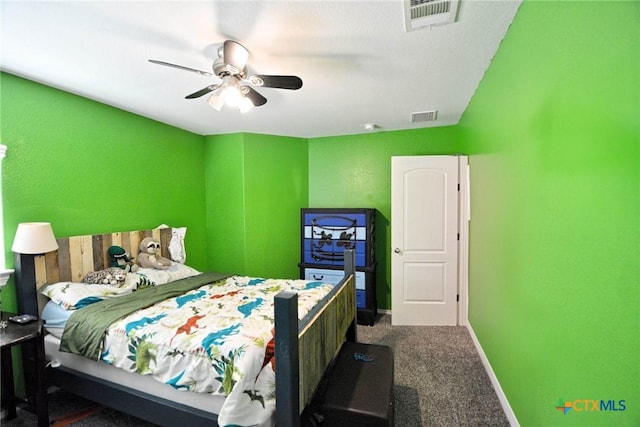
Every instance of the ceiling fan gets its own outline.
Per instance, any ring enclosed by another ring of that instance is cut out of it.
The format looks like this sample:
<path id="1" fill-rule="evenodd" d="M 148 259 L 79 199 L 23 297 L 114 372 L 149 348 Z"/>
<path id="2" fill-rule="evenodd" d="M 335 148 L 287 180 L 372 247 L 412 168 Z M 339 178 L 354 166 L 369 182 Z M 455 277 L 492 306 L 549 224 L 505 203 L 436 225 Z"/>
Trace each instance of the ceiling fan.
<path id="1" fill-rule="evenodd" d="M 267 102 L 266 98 L 250 86 L 295 90 L 300 89 L 303 83 L 299 76 L 287 75 L 267 75 L 257 74 L 247 75 L 246 65 L 250 52 L 238 42 L 231 40 L 226 40 L 218 50 L 218 56 L 212 66 L 213 73 L 157 60 L 149 59 L 151 63 L 193 72 L 210 77 L 217 76 L 221 81 L 204 88 L 186 96 L 186 99 L 194 99 L 212 93 L 208 100 L 209 104 L 219 112 L 224 105 L 238 108 L 242 112 L 246 112 L 255 107 L 263 105 Z"/>

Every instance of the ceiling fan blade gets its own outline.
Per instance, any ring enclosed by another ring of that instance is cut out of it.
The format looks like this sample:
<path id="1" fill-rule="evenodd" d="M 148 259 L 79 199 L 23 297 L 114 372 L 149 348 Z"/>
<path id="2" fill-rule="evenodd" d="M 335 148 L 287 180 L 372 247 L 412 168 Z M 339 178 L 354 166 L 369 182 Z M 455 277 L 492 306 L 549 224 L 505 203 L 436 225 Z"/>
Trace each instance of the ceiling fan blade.
<path id="1" fill-rule="evenodd" d="M 295 90 L 300 89 L 303 85 L 302 79 L 296 76 L 280 75 L 259 75 L 258 74 L 249 76 L 248 80 L 252 85 L 256 86 L 274 88 Z"/>
<path id="2" fill-rule="evenodd" d="M 259 93 L 250 87 L 246 86 L 243 86 L 242 89 L 243 94 L 248 98 L 249 98 L 255 107 L 261 106 L 265 104 L 268 100 Z"/>
<path id="3" fill-rule="evenodd" d="M 223 47 L 223 52 L 224 62 L 229 66 L 235 68 L 236 73 L 240 73 L 244 68 L 249 57 L 249 53 L 247 49 L 239 43 L 232 40 L 225 40 Z"/>
<path id="4" fill-rule="evenodd" d="M 166 66 L 183 70 L 197 73 L 198 74 L 206 76 L 212 76 L 215 74 L 208 72 L 199 70 L 179 65 L 157 60 L 149 59 L 149 62 L 160 65 Z"/>
<path id="5" fill-rule="evenodd" d="M 217 84 L 215 85 L 211 85 L 204 88 L 185 97 L 187 99 L 193 99 L 198 98 L 207 94 L 217 89 L 220 85 L 221 84 Z"/>

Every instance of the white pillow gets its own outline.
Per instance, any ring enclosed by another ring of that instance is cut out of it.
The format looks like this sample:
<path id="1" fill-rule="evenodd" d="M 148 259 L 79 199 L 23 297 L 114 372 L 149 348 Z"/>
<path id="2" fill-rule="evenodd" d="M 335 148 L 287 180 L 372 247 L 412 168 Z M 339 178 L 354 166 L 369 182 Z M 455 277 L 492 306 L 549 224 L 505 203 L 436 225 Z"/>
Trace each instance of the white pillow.
<path id="1" fill-rule="evenodd" d="M 130 293 L 142 287 L 160 285 L 184 278 L 200 274 L 200 272 L 186 265 L 173 262 L 167 270 L 160 270 L 148 268 L 141 268 L 135 273 L 127 273 L 125 283 L 121 286 L 113 285 L 91 284 L 79 282 L 62 282 L 46 285 L 40 292 L 47 297 L 67 310 L 78 309 L 104 299 L 113 298 Z"/>
<path id="2" fill-rule="evenodd" d="M 183 264 L 186 260 L 186 251 L 184 241 L 186 235 L 187 227 L 182 227 L 175 228 L 171 227 L 172 235 L 168 248 L 171 260 Z M 169 228 L 169 226 L 165 224 L 162 224 L 159 226 L 155 229 Z"/>
<path id="3" fill-rule="evenodd" d="M 189 266 L 175 262 L 172 262 L 170 267 L 164 270 L 149 268 L 139 268 L 136 273 L 151 282 L 152 285 L 160 285 L 184 278 L 200 274 L 200 272 Z"/>
<path id="4" fill-rule="evenodd" d="M 128 273 L 125 282 L 122 286 L 112 285 L 90 284 L 79 282 L 60 282 L 47 285 L 40 292 L 56 303 L 60 305 L 65 309 L 70 310 L 78 309 L 104 299 L 112 298 L 131 293 L 137 289 L 140 278 L 136 273 Z"/>
<path id="5" fill-rule="evenodd" d="M 172 237 L 168 247 L 170 254 L 172 260 L 179 263 L 184 264 L 186 260 L 186 251 L 184 241 L 186 235 L 187 227 L 180 227 L 178 228 L 172 228 Z"/>

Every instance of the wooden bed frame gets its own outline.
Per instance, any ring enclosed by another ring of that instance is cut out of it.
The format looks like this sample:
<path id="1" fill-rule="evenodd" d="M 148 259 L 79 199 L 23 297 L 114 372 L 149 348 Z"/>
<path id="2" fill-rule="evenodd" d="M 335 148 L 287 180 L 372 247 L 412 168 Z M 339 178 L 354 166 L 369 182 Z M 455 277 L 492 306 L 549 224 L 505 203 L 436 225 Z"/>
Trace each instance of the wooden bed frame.
<path id="1" fill-rule="evenodd" d="M 275 297 L 276 423 L 278 427 L 299 425 L 301 412 L 310 403 L 323 375 L 345 340 L 356 341 L 355 263 L 353 251 L 345 251 L 345 277 L 323 301 L 298 323 L 297 304 L 297 293 L 283 291 Z M 107 248 L 116 244 L 132 254 L 137 254 L 140 241 L 146 237 L 153 237 L 161 242 L 162 255 L 168 257 L 168 245 L 171 238 L 171 228 L 149 230 L 69 237 L 57 239 L 59 247 L 57 251 L 42 255 L 16 254 L 15 265 L 18 308 L 21 313 L 39 314 L 48 300 L 37 291 L 46 284 L 62 281 L 80 281 L 87 272 L 109 267 Z M 172 426 L 176 425 L 205 426 L 217 425 L 217 415 L 181 404 L 92 376 L 77 372 L 65 366 L 47 369 L 47 379 L 49 383 L 104 405 L 160 425 Z"/>

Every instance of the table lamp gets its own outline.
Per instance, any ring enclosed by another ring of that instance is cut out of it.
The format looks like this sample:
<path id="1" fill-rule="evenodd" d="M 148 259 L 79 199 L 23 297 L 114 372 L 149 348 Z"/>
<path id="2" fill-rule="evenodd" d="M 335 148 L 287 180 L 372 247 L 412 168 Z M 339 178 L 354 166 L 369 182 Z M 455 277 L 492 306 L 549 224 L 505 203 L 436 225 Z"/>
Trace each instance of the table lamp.
<path id="1" fill-rule="evenodd" d="M 50 223 L 44 222 L 29 222 L 18 224 L 12 247 L 12 250 L 15 254 L 15 262 L 16 292 L 18 303 L 18 309 L 20 314 L 29 314 L 38 315 L 38 310 L 37 297 L 32 297 L 37 294 L 33 291 L 36 285 L 35 280 L 35 256 L 56 250 L 58 246 Z"/>

